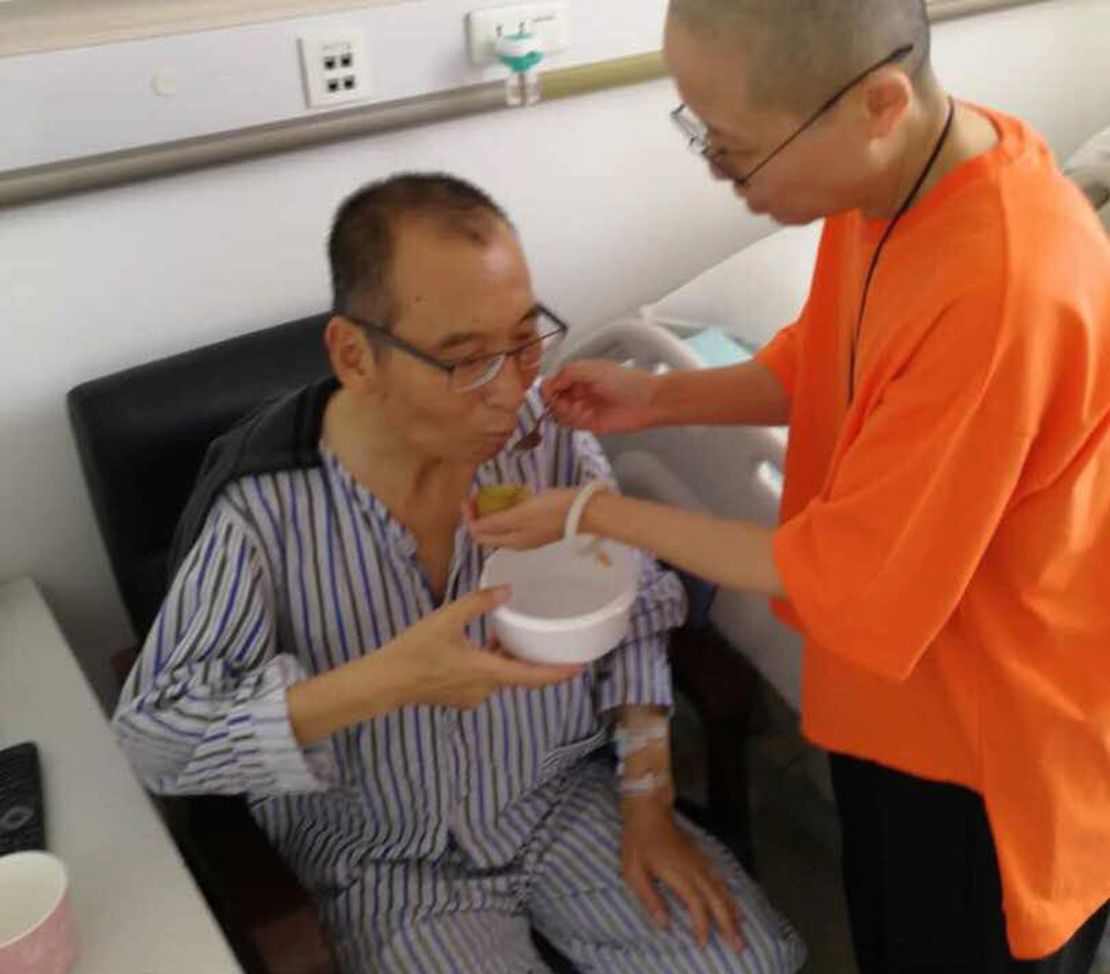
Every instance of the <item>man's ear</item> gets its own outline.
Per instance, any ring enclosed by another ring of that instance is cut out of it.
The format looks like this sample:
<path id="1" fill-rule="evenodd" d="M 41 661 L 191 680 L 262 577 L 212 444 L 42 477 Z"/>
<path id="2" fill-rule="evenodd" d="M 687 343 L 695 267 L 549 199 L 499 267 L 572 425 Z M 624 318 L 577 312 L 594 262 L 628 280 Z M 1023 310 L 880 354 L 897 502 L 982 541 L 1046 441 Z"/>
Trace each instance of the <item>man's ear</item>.
<path id="1" fill-rule="evenodd" d="M 369 339 L 364 330 L 342 316 L 333 316 L 325 328 L 324 339 L 332 368 L 337 378 L 344 387 L 365 392 L 376 385 L 379 379 L 379 364 Z"/>
<path id="2" fill-rule="evenodd" d="M 906 74 L 891 64 L 876 71 L 864 81 L 860 101 L 868 134 L 873 138 L 885 138 L 895 130 L 910 110 L 914 97 L 913 84 Z"/>

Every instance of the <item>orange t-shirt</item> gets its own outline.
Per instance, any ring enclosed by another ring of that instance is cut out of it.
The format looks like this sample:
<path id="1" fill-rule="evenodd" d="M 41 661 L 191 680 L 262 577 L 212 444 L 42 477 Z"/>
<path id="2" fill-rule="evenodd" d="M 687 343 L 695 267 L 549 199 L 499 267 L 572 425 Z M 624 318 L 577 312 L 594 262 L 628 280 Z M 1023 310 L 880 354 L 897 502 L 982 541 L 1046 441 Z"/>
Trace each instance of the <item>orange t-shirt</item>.
<path id="1" fill-rule="evenodd" d="M 1041 957 L 1059 948 L 1110 895 L 1110 245 L 1090 206 L 1058 170 L 1041 138 L 1016 119 L 984 110 L 1001 135 L 996 148 L 951 172 L 904 217 L 886 246 L 874 279 L 859 343 L 854 402 L 847 406 L 850 346 L 869 260 L 885 224 L 854 213 L 830 218 L 825 229 L 809 299 L 798 322 L 781 332 L 758 356 L 779 377 L 793 400 L 785 488 L 774 553 L 789 599 L 775 608 L 806 635 L 802 725 L 816 744 L 926 778 L 964 785 L 983 795 L 997 846 L 1011 950 L 1019 957 Z"/>

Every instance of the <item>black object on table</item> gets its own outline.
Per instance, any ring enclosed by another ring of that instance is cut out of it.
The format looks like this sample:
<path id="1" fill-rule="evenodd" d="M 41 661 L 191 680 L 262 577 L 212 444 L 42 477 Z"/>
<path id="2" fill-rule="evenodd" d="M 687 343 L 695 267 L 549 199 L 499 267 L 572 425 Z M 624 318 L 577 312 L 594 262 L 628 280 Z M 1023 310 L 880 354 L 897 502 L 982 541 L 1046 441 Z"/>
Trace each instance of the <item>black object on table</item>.
<path id="1" fill-rule="evenodd" d="M 45 850 L 45 815 L 40 764 L 37 747 L 34 743 L 28 742 L 0 749 L 0 855 L 22 851 Z"/>

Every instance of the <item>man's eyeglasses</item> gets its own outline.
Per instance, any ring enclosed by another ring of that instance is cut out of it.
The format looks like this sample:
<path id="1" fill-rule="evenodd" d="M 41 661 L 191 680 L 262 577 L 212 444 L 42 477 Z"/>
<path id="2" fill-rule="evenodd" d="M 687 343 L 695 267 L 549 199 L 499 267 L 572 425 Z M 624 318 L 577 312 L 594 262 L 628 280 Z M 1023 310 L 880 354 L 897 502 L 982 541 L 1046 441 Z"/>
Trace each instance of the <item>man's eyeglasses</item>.
<path id="1" fill-rule="evenodd" d="M 499 375 L 509 357 L 515 358 L 519 368 L 527 371 L 536 370 L 541 366 L 544 356 L 558 346 L 569 330 L 569 326 L 543 305 L 537 305 L 531 314 L 535 319 L 536 337 L 513 348 L 494 353 L 468 357 L 454 361 L 444 361 L 424 350 L 396 336 L 382 325 L 339 311 L 334 314 L 348 320 L 362 328 L 372 339 L 402 351 L 447 375 L 449 386 L 454 392 L 465 393 L 476 390 L 492 382 Z"/>
<path id="2" fill-rule="evenodd" d="M 758 173 L 831 109 L 853 88 L 870 75 L 881 68 L 906 58 L 914 49 L 914 44 L 906 44 L 860 73 L 841 88 L 808 117 L 796 130 L 780 143 L 756 165 L 744 174 L 737 174 L 729 170 L 723 159 L 728 151 L 713 147 L 713 140 L 706 125 L 684 104 L 680 104 L 671 114 L 671 118 L 687 140 L 689 147 L 708 162 L 716 171 L 741 186 L 745 186 Z"/>

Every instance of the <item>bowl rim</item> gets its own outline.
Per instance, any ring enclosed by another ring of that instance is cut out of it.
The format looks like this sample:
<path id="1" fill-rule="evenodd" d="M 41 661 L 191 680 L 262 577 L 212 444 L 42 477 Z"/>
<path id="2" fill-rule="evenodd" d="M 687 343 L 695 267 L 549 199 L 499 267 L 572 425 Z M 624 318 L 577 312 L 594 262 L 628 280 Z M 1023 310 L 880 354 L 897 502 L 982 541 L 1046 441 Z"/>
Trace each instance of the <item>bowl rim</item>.
<path id="1" fill-rule="evenodd" d="M 531 615 L 512 609 L 506 604 L 493 609 L 492 615 L 503 622 L 525 627 L 535 632 L 554 633 L 568 631 L 578 631 L 608 621 L 631 608 L 639 594 L 639 574 L 637 570 L 634 584 L 629 591 L 620 593 L 596 609 L 585 614 L 555 619 Z M 494 552 L 483 567 L 479 583 L 481 588 L 488 587 L 489 565 L 498 552 Z M 628 546 L 615 542 L 608 542 L 614 547 L 624 549 L 635 561 L 635 551 Z"/>
<path id="2" fill-rule="evenodd" d="M 635 590 L 629 593 L 622 593 L 598 609 L 586 614 L 556 619 L 528 615 L 504 606 L 497 607 L 492 614 L 505 623 L 520 625 L 534 632 L 550 633 L 567 632 L 577 632 L 611 620 L 630 608 L 634 604 L 637 594 Z"/>

